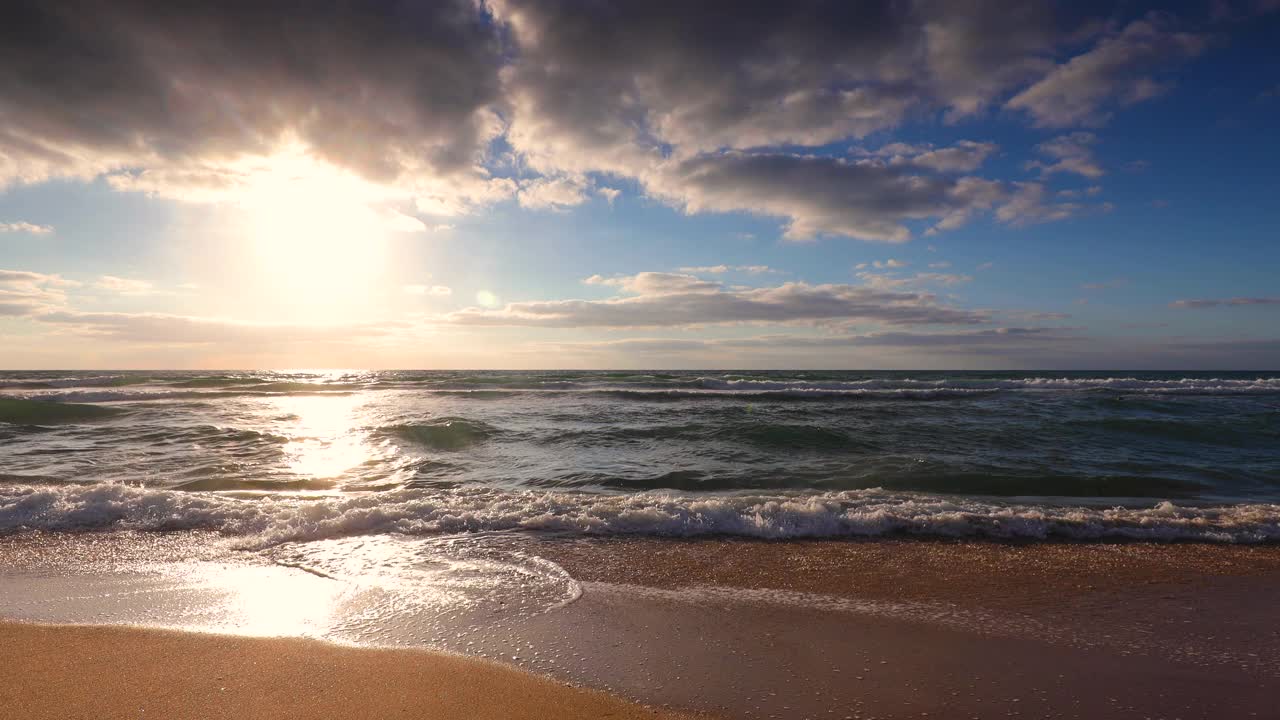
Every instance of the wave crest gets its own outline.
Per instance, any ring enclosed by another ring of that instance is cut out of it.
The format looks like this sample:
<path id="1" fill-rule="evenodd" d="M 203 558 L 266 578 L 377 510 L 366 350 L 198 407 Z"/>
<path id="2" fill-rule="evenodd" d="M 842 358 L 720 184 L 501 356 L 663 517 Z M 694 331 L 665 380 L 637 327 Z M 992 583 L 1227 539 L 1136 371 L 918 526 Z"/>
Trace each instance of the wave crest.
<path id="1" fill-rule="evenodd" d="M 211 494 L 139 488 L 113 484 L 94 486 L 13 486 L 0 488 L 0 534 L 27 531 L 78 531 L 117 529 L 156 531 L 203 529 L 243 538 L 248 547 L 343 536 L 399 533 L 412 535 L 519 530 L 589 535 L 728 536 L 775 539 L 868 537 L 898 534 L 957 538 L 1130 540 L 1253 543 L 1280 541 L 1280 504 L 1251 504 L 1205 507 L 1181 506 L 1168 502 L 1142 507 L 1043 506 L 1028 504 L 1003 504 L 956 498 L 873 490 L 802 494 L 705 495 L 664 492 L 612 495 L 541 491 L 509 491 L 493 489 L 403 490 L 317 497 Z"/>
<path id="2" fill-rule="evenodd" d="M 380 433 L 419 445 L 439 450 L 458 450 L 480 443 L 497 434 L 498 430 L 489 424 L 479 421 L 455 417 L 446 417 L 423 423 L 394 425 L 378 429 Z"/>

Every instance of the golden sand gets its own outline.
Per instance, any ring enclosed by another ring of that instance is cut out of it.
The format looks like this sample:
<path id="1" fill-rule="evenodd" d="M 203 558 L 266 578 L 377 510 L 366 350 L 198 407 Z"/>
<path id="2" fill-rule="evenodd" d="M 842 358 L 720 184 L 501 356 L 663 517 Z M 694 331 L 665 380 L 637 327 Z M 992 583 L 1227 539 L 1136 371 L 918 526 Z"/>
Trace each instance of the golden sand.
<path id="1" fill-rule="evenodd" d="M 360 649 L 300 639 L 251 638 L 113 627 L 53 626 L 0 623 L 0 646 L 5 654 L 0 691 L 0 715 L 7 718 L 108 720 L 114 718 L 179 720 L 189 718 L 351 719 L 418 718 L 440 720 L 484 718 L 573 719 L 611 718 L 618 720 L 691 717 L 639 706 L 600 692 L 576 688 L 492 663 L 445 654 L 411 650 Z"/>

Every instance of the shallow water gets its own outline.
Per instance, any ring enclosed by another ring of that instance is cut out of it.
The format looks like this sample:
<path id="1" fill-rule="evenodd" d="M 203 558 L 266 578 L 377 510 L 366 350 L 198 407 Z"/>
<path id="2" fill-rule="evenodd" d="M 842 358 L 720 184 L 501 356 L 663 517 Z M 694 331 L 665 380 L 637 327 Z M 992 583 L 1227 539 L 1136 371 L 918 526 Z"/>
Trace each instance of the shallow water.
<path id="1" fill-rule="evenodd" d="M 238 538 L 247 546 L 391 532 L 428 535 L 495 530 L 529 530 L 579 534 L 734 535 L 769 537 L 831 537 L 896 533 L 955 536 L 1180 539 L 1259 541 L 1280 539 L 1280 374 L 1272 373 L 706 372 L 11 372 L 0 374 L 0 530 L 208 529 Z"/>

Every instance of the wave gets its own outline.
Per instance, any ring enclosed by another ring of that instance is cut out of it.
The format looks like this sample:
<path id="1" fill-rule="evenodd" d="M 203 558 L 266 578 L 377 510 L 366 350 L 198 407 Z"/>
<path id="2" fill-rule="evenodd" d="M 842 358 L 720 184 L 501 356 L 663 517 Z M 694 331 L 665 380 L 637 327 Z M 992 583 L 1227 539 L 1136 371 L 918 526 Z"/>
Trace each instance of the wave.
<path id="1" fill-rule="evenodd" d="M 933 399 L 969 397 L 991 393 L 1029 391 L 1094 392 L 1139 396 L 1218 395 L 1257 395 L 1280 394 L 1280 377 L 1236 378 L 1178 378 L 1150 379 L 1134 377 L 1100 377 L 954 378 L 932 379 L 902 378 L 872 378 L 856 380 L 774 380 L 726 377 L 645 376 L 531 380 L 527 378 L 481 378 L 407 382 L 399 381 L 380 382 L 371 387 L 410 389 L 423 392 L 478 397 L 504 397 L 522 394 L 599 394 L 625 399 L 742 398 L 832 398 Z"/>
<path id="2" fill-rule="evenodd" d="M 433 389 L 428 391 L 432 394 L 469 399 L 484 400 L 498 400 L 516 397 L 520 395 L 522 391 L 516 390 L 475 390 L 453 389 Z"/>
<path id="3" fill-rule="evenodd" d="M 71 423 L 103 419 L 117 415 L 122 411 L 118 409 L 85 404 L 50 402 L 29 399 L 9 398 L 0 398 L 0 423 L 7 423 L 25 425 L 37 425 L 61 423 Z"/>
<path id="4" fill-rule="evenodd" d="M 1273 444 L 1280 440 L 1280 413 L 1271 412 L 1264 414 L 1234 415 L 1230 417 L 1200 418 L 1189 420 L 1166 418 L 1128 417 L 1109 417 L 1071 423 L 1076 427 L 1164 439 L 1176 442 L 1188 442 L 1235 447 L 1244 447 Z"/>
<path id="5" fill-rule="evenodd" d="M 367 386 L 362 384 L 348 383 L 290 382 L 269 382 L 255 385 L 252 390 L 258 393 L 316 393 L 349 392 L 363 389 Z"/>
<path id="6" fill-rule="evenodd" d="M 559 430 L 548 433 L 540 441 L 549 444 L 608 444 L 655 441 L 719 441 L 772 449 L 797 450 L 806 449 L 811 450 L 836 449 L 840 450 L 871 449 L 875 445 L 863 439 L 855 439 L 843 430 L 815 424 L 754 422 L 748 423 L 723 422 L 719 423 L 704 423 L 627 425 L 608 425 L 596 428 Z"/>
<path id="7" fill-rule="evenodd" d="M 661 391 L 704 390 L 734 392 L 913 390 L 1112 390 L 1140 393 L 1203 394 L 1280 393 L 1280 377 L 1211 378 L 1201 377 L 1142 378 L 1134 376 L 989 378 L 954 377 L 931 379 L 903 377 L 882 377 L 858 379 L 765 379 L 735 376 L 643 375 L 616 375 L 603 373 L 583 376 L 519 376 L 444 378 L 432 376 L 409 378 L 390 377 L 379 380 L 377 386 L 412 388 L 435 391 L 470 391 L 482 389 L 505 391 L 581 391 L 654 390 Z"/>
<path id="8" fill-rule="evenodd" d="M 0 381 L 0 389 L 37 389 L 87 387 L 122 387 L 134 385 L 147 384 L 154 381 L 152 377 L 137 375 L 97 375 L 93 376 L 80 376 L 28 379 L 17 379 Z"/>
<path id="9" fill-rule="evenodd" d="M 654 401 L 671 400 L 738 400 L 755 401 L 774 400 L 778 401 L 831 400 L 835 399 L 858 400 L 938 400 L 971 398 L 993 394 L 998 391 L 993 389 L 949 388 L 924 389 L 918 388 L 876 389 L 857 388 L 847 389 L 808 388 L 797 387 L 788 389 L 723 390 L 595 389 L 586 392 L 622 400 Z"/>
<path id="10" fill-rule="evenodd" d="M 132 390 L 68 390 L 64 391 L 25 395 L 26 400 L 55 404 L 126 402 L 187 399 L 207 397 L 216 397 L 212 394 L 196 391 Z"/>
<path id="11" fill-rule="evenodd" d="M 242 377 L 230 376 L 209 376 L 194 378 L 182 381 L 169 383 L 168 387 L 187 388 L 212 388 L 236 386 L 258 385 L 268 383 L 266 379 L 247 376 Z"/>
<path id="12" fill-rule="evenodd" d="M 247 386 L 243 389 L 235 388 L 184 389 L 178 390 L 160 388 L 131 390 L 89 390 L 81 389 L 31 393 L 24 394 L 19 398 L 52 403 L 84 403 L 139 402 L 183 400 L 215 400 L 221 398 L 262 396 L 267 397 L 284 395 L 293 396 L 316 395 L 329 396 L 348 395 L 352 392 L 344 387 L 303 383 L 273 383 Z"/>
<path id="13" fill-rule="evenodd" d="M 337 486 L 337 481 L 317 479 L 293 480 L 252 480 L 222 477 L 209 477 L 189 480 L 173 486 L 169 489 L 193 492 L 229 491 L 260 491 L 271 492 L 290 491 L 294 492 L 328 490 Z"/>
<path id="14" fill-rule="evenodd" d="M 394 425 L 379 428 L 378 433 L 434 449 L 441 450 L 456 450 L 466 448 L 486 440 L 498 433 L 498 429 L 484 422 L 455 417 L 446 417 L 423 423 Z"/>
<path id="15" fill-rule="evenodd" d="M 287 436 L 249 429 L 204 424 L 198 425 L 187 425 L 131 424 L 122 434 L 122 438 L 130 441 L 151 444 L 197 443 L 205 445 L 278 445 L 290 442 Z"/>
<path id="16" fill-rule="evenodd" d="M 620 495 L 486 489 L 404 490 L 314 497 L 193 493 L 110 484 L 93 486 L 0 486 L 0 532 L 133 530 L 138 531 L 208 530 L 240 538 L 244 547 L 265 547 L 283 542 L 390 533 L 421 535 L 499 531 L 530 531 L 580 535 L 727 536 L 774 539 L 863 537 L 909 535 L 953 538 L 1184 541 L 1248 543 L 1280 542 L 1280 504 L 1251 504 L 1205 507 L 1179 506 L 1167 501 L 1144 507 L 1047 506 L 1028 504 L 998 504 L 978 500 L 870 490 L 806 494 L 707 495 L 675 493 L 644 493 Z"/>
<path id="17" fill-rule="evenodd" d="M 1262 377 L 1249 379 L 1223 378 L 1142 379 L 1135 377 L 1058 378 L 1038 377 L 1011 379 L 945 379 L 929 380 L 905 378 L 885 378 L 845 381 L 779 381 L 704 377 L 697 380 L 701 387 L 714 390 L 751 391 L 827 391 L 935 389 L 972 390 L 1110 390 L 1140 393 L 1175 394 L 1253 394 L 1280 393 L 1280 378 Z"/>
<path id="18" fill-rule="evenodd" d="M 224 397 L 258 394 L 334 394 L 367 390 L 400 390 L 474 399 L 492 399 L 583 394 L 627 400 L 741 399 L 754 400 L 829 399 L 932 400 L 972 398 L 995 393 L 1046 392 L 1096 392 L 1107 402 L 1190 395 L 1280 395 L 1280 377 L 1185 377 L 1147 378 L 1132 376 L 1093 377 L 945 378 L 878 377 L 858 379 L 767 379 L 733 376 L 714 376 L 625 374 L 474 377 L 439 376 L 405 377 L 390 375 L 369 377 L 284 379 L 249 375 L 219 375 L 192 377 L 150 377 L 36 378 L 5 381 L 0 389 L 38 391 L 24 396 L 75 402 L 99 402 Z M 146 389 L 128 390 L 97 389 L 148 384 Z"/>

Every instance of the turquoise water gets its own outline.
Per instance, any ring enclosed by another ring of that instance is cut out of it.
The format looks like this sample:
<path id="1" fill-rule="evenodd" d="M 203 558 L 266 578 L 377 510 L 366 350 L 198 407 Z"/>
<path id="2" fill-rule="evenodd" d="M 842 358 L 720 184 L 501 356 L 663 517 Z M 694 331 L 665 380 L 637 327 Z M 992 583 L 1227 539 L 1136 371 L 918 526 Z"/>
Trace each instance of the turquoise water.
<path id="1" fill-rule="evenodd" d="M 311 373 L 11 372 L 0 374 L 0 531 L 208 528 L 253 542 L 369 533 L 522 530 L 565 533 L 806 537 L 894 534 L 1018 537 L 1110 537 L 1260 541 L 1280 536 L 1280 373 L 848 372 L 394 372 Z"/>

